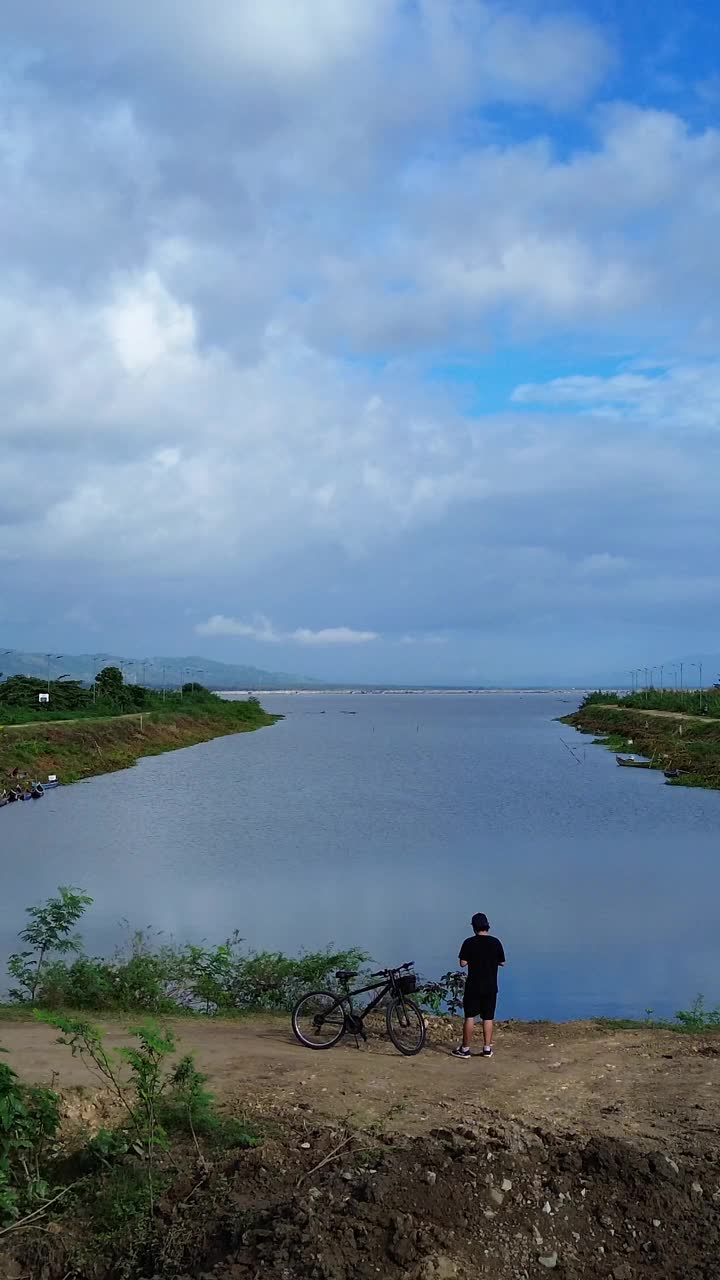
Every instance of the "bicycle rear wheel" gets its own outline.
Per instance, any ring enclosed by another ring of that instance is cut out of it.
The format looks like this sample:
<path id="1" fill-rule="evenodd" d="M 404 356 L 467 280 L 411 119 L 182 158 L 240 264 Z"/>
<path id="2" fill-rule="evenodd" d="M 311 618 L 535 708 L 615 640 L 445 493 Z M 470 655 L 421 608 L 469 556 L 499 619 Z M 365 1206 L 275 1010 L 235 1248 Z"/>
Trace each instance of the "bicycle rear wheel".
<path id="1" fill-rule="evenodd" d="M 346 1029 L 346 1012 L 342 998 L 329 992 L 321 991 L 307 994 L 298 1001 L 292 1013 L 292 1026 L 294 1034 L 300 1043 L 311 1049 L 328 1049 L 340 1041 Z"/>
<path id="2" fill-rule="evenodd" d="M 414 1002 L 405 998 L 395 997 L 387 1006 L 386 1018 L 388 1035 L 397 1050 L 407 1056 L 413 1056 L 420 1052 L 425 1044 L 426 1034 L 425 1022 L 420 1010 Z"/>

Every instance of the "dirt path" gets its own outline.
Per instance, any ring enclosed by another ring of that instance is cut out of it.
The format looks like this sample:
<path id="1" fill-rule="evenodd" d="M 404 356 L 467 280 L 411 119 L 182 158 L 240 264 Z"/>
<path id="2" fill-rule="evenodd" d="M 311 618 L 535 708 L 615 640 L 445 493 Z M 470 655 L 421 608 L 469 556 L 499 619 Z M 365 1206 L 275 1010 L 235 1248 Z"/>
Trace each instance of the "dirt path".
<path id="1" fill-rule="evenodd" d="M 493 1060 L 457 1061 L 448 1055 L 459 1028 L 432 1019 L 428 1047 L 417 1058 L 403 1058 L 379 1035 L 358 1050 L 352 1042 L 315 1054 L 293 1042 L 286 1019 L 268 1018 L 238 1022 L 175 1020 L 181 1052 L 193 1051 L 222 1105 L 260 1121 L 264 1141 L 253 1151 L 235 1153 L 215 1172 L 206 1164 L 201 1179 L 192 1149 L 164 1200 L 151 1262 L 139 1253 L 125 1276 L 202 1276 L 210 1280 L 460 1280 L 532 1280 L 552 1272 L 564 1280 L 717 1280 L 720 1251 L 720 1168 L 716 1146 L 720 1114 L 720 1037 L 706 1039 L 652 1031 L 613 1032 L 590 1024 L 500 1024 Z M 89 1228 L 70 1216 L 39 1231 L 0 1239 L 0 1275 L 11 1280 L 113 1280 L 128 1252 L 128 1238 L 101 1230 L 78 1256 L 77 1242 Z M 10 1051 L 9 1062 L 29 1081 L 51 1081 L 62 1091 L 69 1117 L 92 1124 L 113 1123 L 111 1114 L 92 1077 L 46 1027 L 28 1022 L 0 1022 L 0 1045 Z M 118 1022 L 104 1024 L 109 1045 L 119 1046 L 124 1038 Z"/>
<path id="2" fill-rule="evenodd" d="M 632 714 L 680 720 L 690 720 L 702 723 L 717 723 L 719 718 L 702 715 L 656 709 L 620 706 L 616 703 L 595 703 L 596 706 L 608 709 L 617 709 Z"/>
<path id="3" fill-rule="evenodd" d="M 307 1110 L 332 1119 L 345 1118 L 356 1126 L 421 1133 L 433 1124 L 467 1122 L 491 1109 L 506 1118 L 544 1126 L 545 1130 L 597 1132 L 647 1148 L 675 1151 L 703 1149 L 712 1143 L 720 1125 L 720 1039 L 703 1039 L 666 1032 L 644 1031 L 607 1032 L 588 1024 L 508 1024 L 497 1027 L 495 1058 L 458 1061 L 449 1056 L 457 1029 L 432 1019 L 428 1046 L 418 1058 L 402 1058 L 382 1036 L 357 1049 L 351 1040 L 329 1051 L 313 1052 L 296 1045 L 285 1018 L 239 1022 L 178 1021 L 173 1023 L 181 1050 L 193 1052 L 219 1098 L 243 1108 L 289 1112 Z M 93 1078 L 67 1048 L 57 1044 L 53 1030 L 33 1023 L 0 1022 L 0 1045 L 10 1052 L 6 1060 L 26 1079 L 41 1083 L 55 1079 L 60 1087 L 94 1086 Z M 125 1040 L 118 1024 L 107 1024 L 107 1042 L 115 1047 Z"/>
<path id="4" fill-rule="evenodd" d="M 120 715 L 96 717 L 92 716 L 59 719 L 37 720 L 31 722 L 0 724 L 0 728 L 4 734 L 17 730 L 25 730 L 29 729 L 43 731 L 53 728 L 79 724 L 90 725 L 95 725 L 113 723 L 119 721 L 128 721 L 145 719 L 149 720 L 152 715 L 151 711 L 132 713 L 125 713 Z"/>

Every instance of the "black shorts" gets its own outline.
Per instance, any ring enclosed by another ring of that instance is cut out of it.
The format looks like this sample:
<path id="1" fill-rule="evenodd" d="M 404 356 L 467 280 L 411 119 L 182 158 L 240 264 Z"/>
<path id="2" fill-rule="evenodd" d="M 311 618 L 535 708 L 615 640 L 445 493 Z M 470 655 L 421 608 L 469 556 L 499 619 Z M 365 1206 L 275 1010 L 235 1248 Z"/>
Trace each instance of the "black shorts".
<path id="1" fill-rule="evenodd" d="M 465 990 L 464 997 L 464 1013 L 466 1018 L 480 1018 L 484 1021 L 494 1019 L 497 1000 L 497 993 L 475 993 Z"/>

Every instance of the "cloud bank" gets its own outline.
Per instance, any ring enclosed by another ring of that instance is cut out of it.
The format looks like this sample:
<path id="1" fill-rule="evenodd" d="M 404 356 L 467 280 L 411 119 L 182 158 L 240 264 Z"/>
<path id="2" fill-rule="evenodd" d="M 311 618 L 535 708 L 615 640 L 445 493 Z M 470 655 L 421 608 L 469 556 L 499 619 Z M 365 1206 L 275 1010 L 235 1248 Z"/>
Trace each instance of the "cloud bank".
<path id="1" fill-rule="evenodd" d="M 551 15 L 519 3 L 305 0 L 109 3 L 24 1 L 7 5 L 3 23 L 10 52 L 0 84 L 0 146 L 6 194 L 0 212 L 1 455 L 0 554 L 6 585 L 0 618 L 9 645 L 83 647 L 83 616 L 108 646 L 185 647 L 199 633 L 218 657 L 317 645 L 333 676 L 333 649 L 369 677 L 546 671 L 554 678 L 569 661 L 625 665 L 624 648 L 650 643 L 665 611 L 692 606 L 694 627 L 709 634 L 719 621 L 715 523 L 717 470 L 720 133 L 689 64 L 676 65 L 673 96 L 632 66 L 622 26 L 611 31 L 581 9 Z M 683 647 L 679 621 L 664 647 Z M 647 65 L 652 66 L 654 30 L 647 24 Z M 239 620 L 216 613 L 226 599 Z"/>

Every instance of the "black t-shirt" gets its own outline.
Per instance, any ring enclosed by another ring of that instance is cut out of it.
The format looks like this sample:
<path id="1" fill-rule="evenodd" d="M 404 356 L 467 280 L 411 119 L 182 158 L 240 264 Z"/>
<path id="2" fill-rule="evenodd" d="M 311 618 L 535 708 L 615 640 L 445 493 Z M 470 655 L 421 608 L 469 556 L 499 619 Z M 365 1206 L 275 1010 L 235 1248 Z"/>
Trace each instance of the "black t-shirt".
<path id="1" fill-rule="evenodd" d="M 466 987 L 474 993 L 495 994 L 498 989 L 497 981 L 498 967 L 506 961 L 502 943 L 495 937 L 488 934 L 470 936 L 463 942 L 459 955 L 460 961 L 468 961 L 468 975 Z"/>

